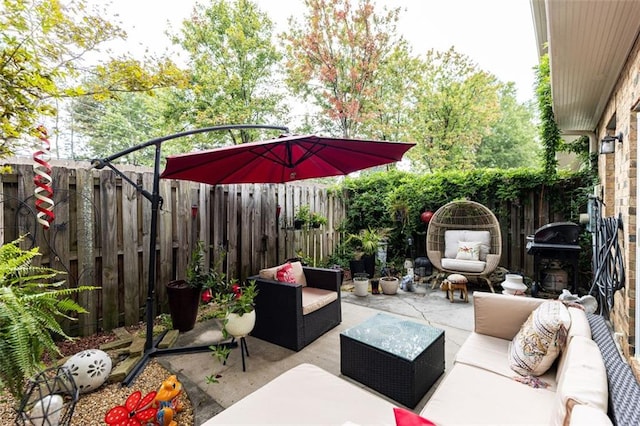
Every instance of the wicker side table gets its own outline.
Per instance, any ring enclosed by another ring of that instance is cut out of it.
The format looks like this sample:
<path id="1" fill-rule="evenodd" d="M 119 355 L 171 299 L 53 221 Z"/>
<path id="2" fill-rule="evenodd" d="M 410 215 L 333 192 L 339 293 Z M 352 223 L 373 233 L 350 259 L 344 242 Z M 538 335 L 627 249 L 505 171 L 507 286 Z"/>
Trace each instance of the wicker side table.
<path id="1" fill-rule="evenodd" d="M 444 331 L 430 326 L 380 313 L 340 334 L 341 373 L 383 394 L 408 407 L 414 408 L 433 384 L 444 371 L 445 364 L 444 355 Z"/>

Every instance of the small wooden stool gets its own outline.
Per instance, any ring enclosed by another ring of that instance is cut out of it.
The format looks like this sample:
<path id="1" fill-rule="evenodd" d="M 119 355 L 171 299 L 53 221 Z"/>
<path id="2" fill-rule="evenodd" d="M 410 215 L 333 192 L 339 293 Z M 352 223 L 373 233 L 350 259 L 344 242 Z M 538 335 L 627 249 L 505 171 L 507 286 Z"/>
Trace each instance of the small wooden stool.
<path id="1" fill-rule="evenodd" d="M 468 279 L 464 276 L 460 274 L 451 274 L 442 282 L 441 289 L 447 292 L 447 296 L 452 304 L 454 301 L 454 294 L 455 290 L 460 290 L 460 299 L 464 299 L 464 302 L 468 303 L 468 294 L 467 287 Z"/>

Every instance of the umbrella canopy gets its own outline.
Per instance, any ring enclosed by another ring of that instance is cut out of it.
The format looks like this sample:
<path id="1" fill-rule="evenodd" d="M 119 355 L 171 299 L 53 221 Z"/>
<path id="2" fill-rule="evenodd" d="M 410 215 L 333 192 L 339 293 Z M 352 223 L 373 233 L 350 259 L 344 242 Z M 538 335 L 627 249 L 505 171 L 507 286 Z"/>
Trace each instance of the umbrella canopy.
<path id="1" fill-rule="evenodd" d="M 161 178 L 187 180 L 211 184 L 252 183 L 281 183 L 303 179 L 343 175 L 356 171 L 401 160 L 404 153 L 416 144 L 407 143 L 322 137 L 313 135 L 288 136 L 266 141 L 248 143 L 199 152 L 171 156 L 167 157 L 166 167 Z"/>

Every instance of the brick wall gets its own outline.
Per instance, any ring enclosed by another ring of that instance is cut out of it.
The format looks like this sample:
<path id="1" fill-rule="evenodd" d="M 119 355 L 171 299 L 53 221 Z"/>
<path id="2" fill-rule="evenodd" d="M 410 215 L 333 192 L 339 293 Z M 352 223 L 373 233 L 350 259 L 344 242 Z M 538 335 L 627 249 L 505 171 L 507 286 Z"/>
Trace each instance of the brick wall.
<path id="1" fill-rule="evenodd" d="M 622 216 L 623 228 L 620 239 L 620 245 L 623 251 L 626 276 L 625 288 L 616 294 L 611 320 L 615 330 L 618 334 L 623 351 L 631 359 L 636 352 L 635 343 L 636 265 L 637 180 L 637 107 L 640 101 L 640 43 L 636 42 L 621 73 L 596 130 L 598 141 L 608 133 L 623 132 L 623 144 L 616 143 L 616 152 L 612 155 L 600 155 L 598 161 L 600 180 L 602 184 L 603 200 L 605 204 L 604 216 Z M 637 377 L 639 369 L 634 367 Z"/>

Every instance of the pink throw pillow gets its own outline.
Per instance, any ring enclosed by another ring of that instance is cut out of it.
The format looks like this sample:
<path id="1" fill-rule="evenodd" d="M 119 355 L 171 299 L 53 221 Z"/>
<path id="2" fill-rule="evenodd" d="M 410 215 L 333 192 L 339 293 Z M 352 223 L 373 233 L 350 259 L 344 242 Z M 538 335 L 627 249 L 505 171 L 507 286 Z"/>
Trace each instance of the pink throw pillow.
<path id="1" fill-rule="evenodd" d="M 276 274 L 276 280 L 282 282 L 292 283 L 296 283 L 296 281 L 291 263 L 287 263 L 281 267 L 277 269 Z"/>
<path id="2" fill-rule="evenodd" d="M 396 426 L 437 426 L 432 422 L 410 411 L 401 408 L 393 407 L 396 422 Z"/>

